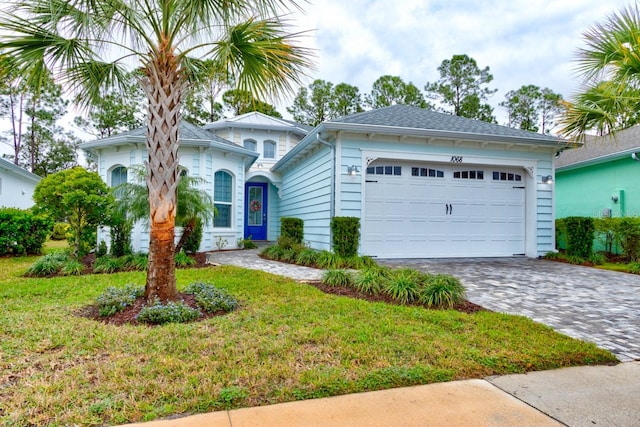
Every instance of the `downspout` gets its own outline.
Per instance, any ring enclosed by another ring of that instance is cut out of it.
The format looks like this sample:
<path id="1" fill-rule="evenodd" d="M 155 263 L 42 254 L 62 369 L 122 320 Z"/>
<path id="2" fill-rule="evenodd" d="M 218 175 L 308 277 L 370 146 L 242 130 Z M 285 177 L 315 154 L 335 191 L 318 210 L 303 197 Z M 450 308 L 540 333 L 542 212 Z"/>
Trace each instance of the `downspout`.
<path id="1" fill-rule="evenodd" d="M 329 147 L 332 153 L 331 171 L 330 196 L 330 221 L 335 215 L 335 186 L 336 172 L 335 174 L 336 166 L 336 155 L 335 146 L 327 141 L 323 140 L 320 135 L 320 131 L 317 134 L 317 141 L 322 144 Z M 333 239 L 331 227 L 329 227 L 329 235 L 330 239 L 329 244 L 331 249 L 332 245 Z"/>

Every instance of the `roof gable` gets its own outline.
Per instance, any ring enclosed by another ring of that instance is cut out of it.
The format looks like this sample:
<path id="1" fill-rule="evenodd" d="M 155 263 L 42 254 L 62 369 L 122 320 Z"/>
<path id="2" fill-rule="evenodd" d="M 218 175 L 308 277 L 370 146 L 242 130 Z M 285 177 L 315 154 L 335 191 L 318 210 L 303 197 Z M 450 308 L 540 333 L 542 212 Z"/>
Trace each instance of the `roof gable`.
<path id="1" fill-rule="evenodd" d="M 229 118 L 225 118 L 205 125 L 204 128 L 210 130 L 222 129 L 231 127 L 235 128 L 254 129 L 262 129 L 284 131 L 297 133 L 303 136 L 311 129 L 310 127 L 293 121 L 278 118 L 266 115 L 256 111 Z"/>

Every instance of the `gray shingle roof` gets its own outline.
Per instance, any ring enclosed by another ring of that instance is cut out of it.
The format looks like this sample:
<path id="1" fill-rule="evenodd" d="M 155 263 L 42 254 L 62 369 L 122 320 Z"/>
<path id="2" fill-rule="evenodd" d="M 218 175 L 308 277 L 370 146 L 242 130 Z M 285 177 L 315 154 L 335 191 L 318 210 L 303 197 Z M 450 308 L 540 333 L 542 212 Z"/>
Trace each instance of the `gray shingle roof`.
<path id="1" fill-rule="evenodd" d="M 243 147 L 219 136 L 210 131 L 201 128 L 193 124 L 183 121 L 180 123 L 180 133 L 179 135 L 181 140 L 200 141 L 212 141 L 228 145 L 237 148 L 243 148 Z M 119 133 L 115 135 L 87 143 L 90 144 L 97 142 L 104 143 L 108 143 L 115 140 L 120 141 L 129 138 L 138 139 L 142 139 L 146 138 L 146 125 L 132 130 Z"/>
<path id="2" fill-rule="evenodd" d="M 329 123 L 344 123 L 403 128 L 465 133 L 476 135 L 512 137 L 549 142 L 557 142 L 558 138 L 551 136 L 507 127 L 499 125 L 452 115 L 404 105 L 391 106 L 339 118 L 330 121 Z"/>
<path id="3" fill-rule="evenodd" d="M 576 165 L 581 163 L 614 157 L 618 154 L 622 156 L 634 151 L 640 151 L 640 126 L 635 126 L 618 132 L 615 137 L 608 136 L 600 137 L 591 136 L 587 138 L 582 147 L 563 151 L 555 161 L 556 168 L 561 168 L 567 166 Z"/>

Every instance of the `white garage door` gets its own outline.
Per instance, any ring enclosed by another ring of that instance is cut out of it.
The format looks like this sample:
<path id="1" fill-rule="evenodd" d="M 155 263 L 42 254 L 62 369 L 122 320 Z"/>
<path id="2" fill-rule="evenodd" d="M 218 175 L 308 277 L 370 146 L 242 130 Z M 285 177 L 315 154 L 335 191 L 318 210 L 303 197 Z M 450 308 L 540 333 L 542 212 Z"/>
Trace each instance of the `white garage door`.
<path id="1" fill-rule="evenodd" d="M 365 206 L 362 241 L 363 254 L 384 258 L 465 257 L 511 256 L 524 253 L 525 219 L 525 205 L 524 172 L 520 170 L 510 170 L 498 167 L 412 163 L 377 160 L 366 171 Z"/>

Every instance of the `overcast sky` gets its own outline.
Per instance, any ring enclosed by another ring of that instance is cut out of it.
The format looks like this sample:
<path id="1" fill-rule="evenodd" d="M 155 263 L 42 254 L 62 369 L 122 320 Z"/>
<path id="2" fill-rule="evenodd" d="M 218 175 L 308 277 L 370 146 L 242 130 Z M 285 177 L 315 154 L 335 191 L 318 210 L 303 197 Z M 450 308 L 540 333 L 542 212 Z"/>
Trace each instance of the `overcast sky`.
<path id="1" fill-rule="evenodd" d="M 584 46 L 582 34 L 591 26 L 633 3 L 620 0 L 497 0 L 490 1 L 447 0 L 311 0 L 308 4 L 300 2 L 305 14 L 296 13 L 291 17 L 299 29 L 314 29 L 305 39 L 305 44 L 316 49 L 316 70 L 311 72 L 308 83 L 317 78 L 336 83 L 345 82 L 359 87 L 361 93 L 370 92 L 373 81 L 385 74 L 397 75 L 423 89 L 426 82 L 436 81 L 439 77 L 437 68 L 444 59 L 449 59 L 455 54 L 466 54 L 475 59 L 481 68 L 489 66 L 494 78 L 491 87 L 499 90 L 490 100 L 501 124 L 506 121 L 505 114 L 497 105 L 504 97 L 506 92 L 531 84 L 549 88 L 567 98 L 577 89 L 579 80 L 574 74 L 576 50 Z"/>

